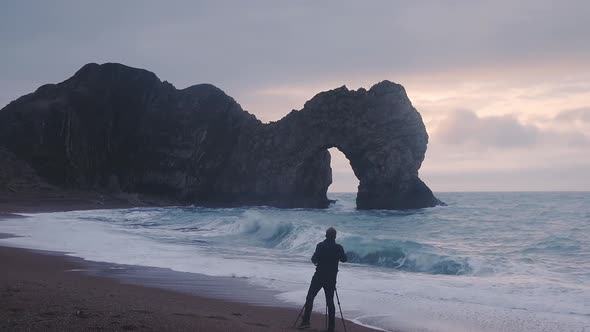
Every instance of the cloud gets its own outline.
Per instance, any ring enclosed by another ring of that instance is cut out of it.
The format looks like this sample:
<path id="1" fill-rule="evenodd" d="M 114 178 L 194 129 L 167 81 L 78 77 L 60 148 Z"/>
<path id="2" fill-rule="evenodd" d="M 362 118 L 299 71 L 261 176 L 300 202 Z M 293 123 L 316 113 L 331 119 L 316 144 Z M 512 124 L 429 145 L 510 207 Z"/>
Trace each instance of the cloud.
<path id="1" fill-rule="evenodd" d="M 444 144 L 456 145 L 475 144 L 481 146 L 485 146 L 507 148 L 528 146 L 534 144 L 538 139 L 539 133 L 539 129 L 533 126 L 522 124 L 515 118 L 509 115 L 501 116 L 479 117 L 476 113 L 466 110 L 452 112 L 447 118 L 440 122 L 434 136 L 438 140 Z"/>
<path id="2" fill-rule="evenodd" d="M 478 172 L 486 168 L 485 178 L 495 170 L 532 169 L 542 164 L 565 171 L 573 162 L 588 159 L 588 95 L 590 91 L 590 38 L 589 1 L 573 0 L 561 3 L 552 0 L 408 2 L 381 0 L 368 2 L 350 1 L 292 1 L 279 4 L 273 0 L 233 1 L 183 1 L 166 2 L 146 0 L 80 2 L 68 0 L 45 1 L 7 1 L 0 12 L 0 107 L 46 83 L 63 81 L 87 62 L 119 62 L 153 71 L 179 88 L 205 82 L 217 85 L 238 101 L 246 109 L 266 121 L 277 120 L 293 109 L 298 109 L 317 92 L 346 84 L 349 88 L 368 87 L 385 78 L 404 84 L 412 102 L 421 113 L 431 136 L 427 159 L 422 169 L 425 174 L 438 174 L 433 183 L 444 179 L 443 172 Z M 333 164 L 337 175 L 350 169 L 345 158 L 335 158 Z M 352 175 L 347 177 L 351 192 L 357 189 Z M 473 187 L 481 188 L 479 177 L 474 176 Z M 461 108 L 475 111 L 453 111 Z"/>
<path id="3" fill-rule="evenodd" d="M 590 138 L 587 130 L 574 124 L 582 122 L 587 124 L 587 108 L 581 108 L 557 112 L 552 116 L 537 117 L 534 122 L 525 122 L 515 116 L 482 116 L 473 111 L 465 110 L 447 112 L 431 131 L 431 137 L 426 158 L 420 173 L 426 182 L 436 191 L 466 191 L 563 190 L 590 190 L 590 178 L 587 172 L 590 167 Z"/>
<path id="4" fill-rule="evenodd" d="M 590 112 L 586 109 L 577 109 L 558 113 L 552 120 L 557 123 L 548 122 L 541 126 L 523 123 L 511 115 L 481 117 L 471 110 L 461 110 L 452 112 L 439 122 L 432 136 L 434 141 L 440 144 L 464 146 L 474 146 L 478 148 L 528 148 L 532 146 L 545 146 L 549 145 L 564 146 L 590 146 L 590 138 L 572 123 L 590 123 Z"/>
<path id="5" fill-rule="evenodd" d="M 586 125 L 590 125 L 590 106 L 585 108 L 581 108 L 570 110 L 563 111 L 557 114 L 554 118 L 555 121 L 562 123 L 575 124 Z"/>
<path id="6" fill-rule="evenodd" d="M 590 21 L 586 20 L 590 5 L 587 1 L 568 1 L 566 5 L 557 5 L 551 0 L 496 1 L 406 2 L 384 0 L 368 3 L 356 1 L 323 2 L 313 1 L 291 1 L 279 4 L 275 1 L 176 1 L 172 3 L 145 0 L 84 2 L 56 0 L 49 2 L 11 1 L 0 10 L 0 44 L 2 48 L 0 71 L 3 77 L 37 80 L 39 84 L 51 82 L 87 62 L 121 61 L 133 66 L 148 68 L 181 87 L 201 82 L 211 82 L 236 91 L 246 86 L 260 87 L 287 82 L 303 82 L 331 77 L 346 78 L 355 76 L 409 73 L 523 63 L 540 60 L 547 62 L 561 61 L 565 58 L 587 59 L 590 54 Z"/>

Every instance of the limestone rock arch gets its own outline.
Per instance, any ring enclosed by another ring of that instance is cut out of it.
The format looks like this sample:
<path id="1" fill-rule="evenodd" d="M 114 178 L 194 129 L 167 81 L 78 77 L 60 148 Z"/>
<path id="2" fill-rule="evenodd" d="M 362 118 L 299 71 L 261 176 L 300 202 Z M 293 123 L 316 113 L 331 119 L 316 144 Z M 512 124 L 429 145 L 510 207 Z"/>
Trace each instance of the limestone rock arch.
<path id="1" fill-rule="evenodd" d="M 242 138 L 233 159 L 235 164 L 231 171 L 242 171 L 241 174 L 227 174 L 228 178 L 251 178 L 251 182 L 245 186 L 247 193 L 239 193 L 236 197 L 245 198 L 245 204 L 251 201 L 265 201 L 272 205 L 291 207 L 326 207 L 329 203 L 326 194 L 332 180 L 328 148 L 336 147 L 348 158 L 354 173 L 359 180 L 357 207 L 361 209 L 397 209 L 431 207 L 440 203 L 425 184 L 418 178 L 418 171 L 425 156 L 428 136 L 420 115 L 412 105 L 401 85 L 384 80 L 368 90 L 362 89 L 351 91 L 344 87 L 318 94 L 304 105 L 302 110 L 292 112 L 279 121 L 257 127 L 253 135 L 248 130 Z M 226 193 L 231 184 L 224 188 L 223 183 L 219 190 Z"/>
<path id="2" fill-rule="evenodd" d="M 318 94 L 304 105 L 303 110 L 293 111 L 279 121 L 264 124 L 221 90 L 209 84 L 199 84 L 180 90 L 148 71 L 115 63 L 91 64 L 84 66 L 70 78 L 60 83 L 43 85 L 33 93 L 21 97 L 0 110 L 0 153 L 0 170 L 16 163 L 28 166 L 31 174 L 7 180 L 29 184 L 33 189 L 45 181 L 59 191 L 73 189 L 102 194 L 130 193 L 149 196 L 149 202 L 157 201 L 204 205 L 267 205 L 296 208 L 303 207 L 321 208 L 330 205 L 326 194 L 332 178 L 328 148 L 337 147 L 348 158 L 359 181 L 357 207 L 363 209 L 397 209 L 429 207 L 440 203 L 417 175 L 424 158 L 428 137 L 420 115 L 412 105 L 401 85 L 384 80 L 368 90 L 351 91 L 344 87 Z M 6 179 L 0 171 L 0 192 Z"/>

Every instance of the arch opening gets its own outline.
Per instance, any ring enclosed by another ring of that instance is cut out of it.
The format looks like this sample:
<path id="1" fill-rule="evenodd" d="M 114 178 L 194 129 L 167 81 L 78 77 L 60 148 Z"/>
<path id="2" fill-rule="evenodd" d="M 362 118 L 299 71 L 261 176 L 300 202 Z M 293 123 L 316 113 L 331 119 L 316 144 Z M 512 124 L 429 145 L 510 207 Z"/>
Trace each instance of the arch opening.
<path id="1" fill-rule="evenodd" d="M 335 193 L 350 193 L 357 194 L 359 184 L 359 180 L 355 175 L 349 160 L 342 151 L 340 151 L 336 146 L 331 148 L 327 149 L 331 157 L 330 165 L 332 170 L 332 182 L 328 188 L 328 194 Z"/>

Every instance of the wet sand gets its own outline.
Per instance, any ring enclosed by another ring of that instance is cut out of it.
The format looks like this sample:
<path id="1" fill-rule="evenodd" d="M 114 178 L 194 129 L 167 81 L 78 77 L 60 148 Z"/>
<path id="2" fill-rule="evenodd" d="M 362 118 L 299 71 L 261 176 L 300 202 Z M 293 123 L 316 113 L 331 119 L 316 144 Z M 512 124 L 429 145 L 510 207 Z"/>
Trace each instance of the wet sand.
<path id="1" fill-rule="evenodd" d="M 35 192 L 24 192 L 14 193 L 2 191 L 0 187 L 0 218 L 9 217 L 14 214 L 23 213 L 52 212 L 60 212 L 76 210 L 109 209 L 138 207 L 155 206 L 163 206 L 176 205 L 171 201 L 167 201 L 161 198 L 126 194 L 108 195 L 90 191 L 59 190 Z"/>
<path id="2" fill-rule="evenodd" d="M 254 287 L 239 278 L 217 278 L 188 273 L 180 273 L 165 269 L 91 262 L 57 253 L 35 251 L 0 246 L 0 321 L 0 331 L 70 331 L 93 330 L 122 331 L 144 330 L 161 331 L 297 331 L 292 326 L 301 308 L 290 307 L 275 300 L 271 291 Z M 311 332 L 324 329 L 325 315 L 313 314 Z M 347 331 L 374 331 L 367 328 L 346 321 Z M 343 331 L 342 322 L 337 319 L 337 331 Z M 0 234 L 0 238 L 11 236 L 8 234 Z"/>

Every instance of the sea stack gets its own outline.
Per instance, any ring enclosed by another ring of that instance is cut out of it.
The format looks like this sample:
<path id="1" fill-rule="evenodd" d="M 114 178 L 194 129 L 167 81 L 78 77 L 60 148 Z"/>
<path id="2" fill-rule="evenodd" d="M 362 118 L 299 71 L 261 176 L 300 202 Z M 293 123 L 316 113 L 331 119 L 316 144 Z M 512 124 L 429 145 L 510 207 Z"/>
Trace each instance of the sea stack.
<path id="1" fill-rule="evenodd" d="M 344 87 L 320 93 L 307 102 L 302 110 L 293 111 L 279 121 L 265 124 L 241 108 L 237 102 L 215 86 L 202 84 L 179 90 L 149 71 L 112 63 L 84 65 L 72 78 L 58 84 L 48 84 L 12 102 L 0 111 L 0 149 L 12 157 L 0 159 L 0 168 L 6 163 L 27 165 L 36 174 L 28 174 L 26 179 L 38 179 L 58 188 L 95 191 L 107 193 L 134 193 L 160 197 L 180 203 L 217 206 L 266 205 L 281 207 L 325 208 L 330 204 L 325 193 L 332 181 L 328 148 L 337 147 L 348 158 L 359 181 L 357 207 L 361 209 L 401 209 L 431 207 L 440 203 L 417 175 L 425 155 L 428 136 L 420 115 L 412 105 L 401 85 L 384 80 L 368 90 L 351 91 Z M 20 179 L 11 178 L 0 181 L 5 186 Z"/>

